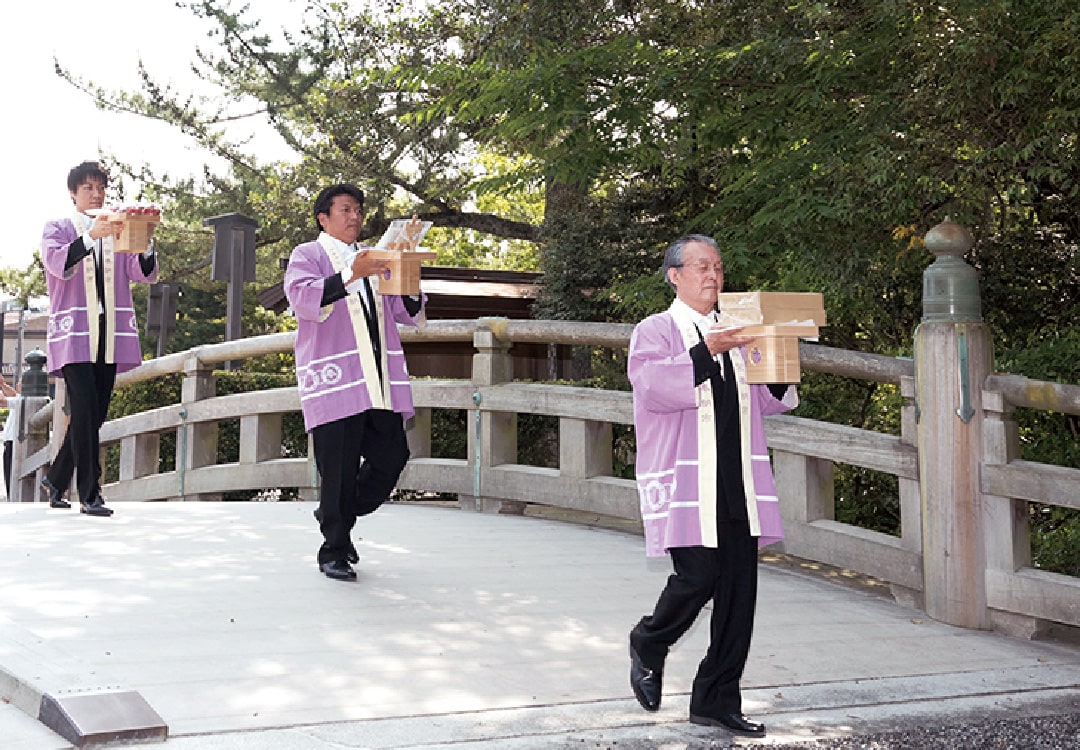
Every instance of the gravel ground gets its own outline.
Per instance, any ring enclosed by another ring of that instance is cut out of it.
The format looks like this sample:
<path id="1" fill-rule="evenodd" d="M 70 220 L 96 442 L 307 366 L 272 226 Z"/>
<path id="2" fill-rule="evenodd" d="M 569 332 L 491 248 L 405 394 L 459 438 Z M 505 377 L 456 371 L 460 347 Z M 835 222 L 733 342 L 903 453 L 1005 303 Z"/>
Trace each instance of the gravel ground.
<path id="1" fill-rule="evenodd" d="M 1080 750 L 1080 713 L 1067 715 L 1003 720 L 974 724 L 923 728 L 907 731 L 829 739 L 819 739 L 793 743 L 771 744 L 768 739 L 756 740 L 723 735 L 708 739 L 691 739 L 685 742 L 638 740 L 600 741 L 582 739 L 546 747 L 550 750 L 716 750 L 727 748 L 773 750 Z"/>
<path id="2" fill-rule="evenodd" d="M 1080 714 L 1060 716 L 1029 718 L 989 722 L 984 724 L 939 727 L 832 740 L 820 740 L 799 743 L 768 746 L 769 750 L 812 750 L 817 749 L 846 750 L 1080 750 Z"/>

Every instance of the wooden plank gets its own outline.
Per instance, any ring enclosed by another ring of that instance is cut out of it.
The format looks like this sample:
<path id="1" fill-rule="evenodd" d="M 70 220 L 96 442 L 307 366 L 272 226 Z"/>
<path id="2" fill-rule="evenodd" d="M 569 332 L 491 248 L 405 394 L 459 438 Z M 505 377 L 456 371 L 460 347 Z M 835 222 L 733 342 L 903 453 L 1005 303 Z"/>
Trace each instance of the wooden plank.
<path id="1" fill-rule="evenodd" d="M 803 418 L 775 414 L 765 419 L 768 443 L 773 449 L 820 458 L 892 474 L 908 479 L 919 479 L 917 447 L 902 443 L 899 437 L 848 426 L 831 424 Z"/>
<path id="2" fill-rule="evenodd" d="M 1024 568 L 1015 572 L 996 570 L 986 570 L 987 603 L 990 607 L 1008 612 L 1021 614 L 1080 627 L 1080 579 L 1030 568 Z"/>
<path id="3" fill-rule="evenodd" d="M 984 464 L 982 468 L 980 489 L 984 494 L 988 494 L 1080 509 L 1080 469 L 1016 460 L 1006 465 Z"/>
<path id="4" fill-rule="evenodd" d="M 986 378 L 983 386 L 984 390 L 1001 392 L 1012 405 L 1047 411 L 1056 411 L 1073 414 L 1080 414 L 1080 385 L 1066 384 L 1035 380 L 1016 375 L 1000 374 L 992 374 Z"/>
<path id="5" fill-rule="evenodd" d="M 473 472 L 467 461 L 459 459 L 414 458 L 409 460 L 397 484 L 397 488 L 407 490 L 441 492 L 463 495 L 471 495 L 473 491 Z"/>
<path id="6" fill-rule="evenodd" d="M 558 470 L 554 469 L 516 464 L 503 464 L 484 473 L 481 479 L 481 491 L 483 496 L 522 501 L 600 513 L 620 518 L 635 519 L 640 517 L 636 482 L 614 477 L 599 477 L 583 480 L 560 476 Z"/>
<path id="7" fill-rule="evenodd" d="M 587 420 L 595 420 L 599 414 L 606 421 L 622 424 L 633 424 L 632 394 L 625 392 L 606 391 L 593 388 L 519 383 L 506 383 L 481 388 L 482 399 L 481 410 L 543 414 Z"/>
<path id="8" fill-rule="evenodd" d="M 821 520 L 806 524 L 785 521 L 784 537 L 781 547 L 784 551 L 797 556 L 860 572 L 917 591 L 923 590 L 922 565 L 921 555 L 904 547 L 902 540 L 888 535 L 829 520 Z"/>
<path id="9" fill-rule="evenodd" d="M 453 409 L 470 409 L 474 407 L 473 398 L 476 388 L 470 381 L 414 379 L 411 383 L 414 405 L 418 407 Z"/>
<path id="10" fill-rule="evenodd" d="M 311 468 L 306 458 L 293 458 L 268 461 L 253 465 L 229 464 L 220 464 L 192 469 L 186 472 L 184 479 L 184 495 L 213 494 L 236 491 L 272 489 L 283 487 L 300 487 L 311 486 Z"/>

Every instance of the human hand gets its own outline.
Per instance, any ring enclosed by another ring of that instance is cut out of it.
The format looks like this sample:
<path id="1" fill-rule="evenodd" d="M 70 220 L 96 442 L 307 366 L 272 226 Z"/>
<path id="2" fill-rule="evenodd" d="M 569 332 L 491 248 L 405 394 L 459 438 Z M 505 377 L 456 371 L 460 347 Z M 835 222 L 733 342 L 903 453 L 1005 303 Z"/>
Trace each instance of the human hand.
<path id="1" fill-rule="evenodd" d="M 111 221 L 108 214 L 99 214 L 95 219 L 88 232 L 92 239 L 97 240 L 109 235 L 119 237 L 123 228 L 123 221 Z"/>
<path id="2" fill-rule="evenodd" d="M 353 280 L 373 275 L 381 275 L 389 269 L 389 264 L 386 260 L 371 258 L 369 249 L 361 248 L 353 260 L 351 266 Z"/>
<path id="3" fill-rule="evenodd" d="M 739 327 L 714 327 L 710 329 L 704 339 L 710 352 L 713 356 L 750 343 L 757 337 L 740 334 L 744 327 Z"/>

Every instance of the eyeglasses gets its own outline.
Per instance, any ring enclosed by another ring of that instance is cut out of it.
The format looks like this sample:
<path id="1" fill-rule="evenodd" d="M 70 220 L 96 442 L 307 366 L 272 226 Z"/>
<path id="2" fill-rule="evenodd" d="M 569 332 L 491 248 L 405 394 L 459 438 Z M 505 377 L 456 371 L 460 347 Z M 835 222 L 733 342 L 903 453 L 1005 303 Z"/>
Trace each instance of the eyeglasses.
<path id="1" fill-rule="evenodd" d="M 723 275 L 723 264 L 712 264 L 705 262 L 698 262 L 690 264 L 678 264 L 673 267 L 680 268 L 687 268 L 701 275 L 705 275 L 711 270 L 718 276 Z"/>

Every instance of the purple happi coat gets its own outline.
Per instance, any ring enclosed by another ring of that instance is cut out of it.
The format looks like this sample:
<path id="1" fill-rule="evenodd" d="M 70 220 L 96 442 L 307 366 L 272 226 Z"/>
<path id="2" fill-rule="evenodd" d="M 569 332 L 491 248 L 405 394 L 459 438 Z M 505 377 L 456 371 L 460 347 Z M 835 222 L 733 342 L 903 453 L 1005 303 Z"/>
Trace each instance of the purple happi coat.
<path id="1" fill-rule="evenodd" d="M 710 381 L 694 386 L 694 367 L 688 348 L 699 339 L 688 331 L 693 324 L 682 310 L 688 309 L 677 300 L 667 312 L 651 316 L 636 326 L 630 342 L 628 372 L 633 388 L 634 417 L 637 442 L 636 474 L 648 556 L 663 556 L 670 547 L 717 546 L 716 528 L 715 433 Z M 738 386 L 742 435 L 742 466 L 751 534 L 758 537 L 760 547 L 783 539 L 781 517 L 764 431 L 764 416 L 784 412 L 798 404 L 793 386 L 782 401 L 776 399 L 765 385 L 748 385 L 741 350 L 731 351 Z"/>
<path id="2" fill-rule="evenodd" d="M 291 255 L 285 276 L 284 291 L 298 320 L 298 328 L 295 349 L 298 386 L 306 430 L 374 408 L 391 409 L 407 419 L 414 414 L 408 371 L 396 323 L 415 325 L 422 319 L 422 312 L 415 318 L 409 315 L 400 296 L 374 294 L 381 334 L 382 372 L 387 374 L 386 382 L 380 383 L 370 342 L 366 332 L 365 312 L 356 294 L 352 294 L 325 307 L 320 306 L 325 280 L 342 270 L 343 260 L 338 257 L 338 268 L 330 253 L 337 253 L 332 240 L 323 233 L 319 240 L 298 246 Z"/>
<path id="3" fill-rule="evenodd" d="M 133 369 L 142 362 L 137 323 L 130 286 L 132 281 L 152 283 L 157 279 L 158 268 L 157 263 L 149 275 L 143 273 L 138 254 L 112 253 L 112 237 L 103 240 L 103 271 L 105 279 L 105 299 L 100 301 L 105 311 L 105 331 L 98 331 L 99 298 L 94 278 L 95 259 L 93 252 L 65 271 L 69 247 L 91 226 L 84 216 L 77 214 L 74 218 L 47 222 L 43 232 L 41 254 L 46 273 L 50 313 L 47 337 L 47 364 L 50 375 L 60 375 L 63 365 L 94 361 L 98 346 L 98 337 L 104 335 L 106 342 L 105 362 L 116 364 L 118 373 Z"/>

